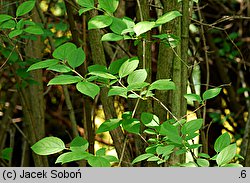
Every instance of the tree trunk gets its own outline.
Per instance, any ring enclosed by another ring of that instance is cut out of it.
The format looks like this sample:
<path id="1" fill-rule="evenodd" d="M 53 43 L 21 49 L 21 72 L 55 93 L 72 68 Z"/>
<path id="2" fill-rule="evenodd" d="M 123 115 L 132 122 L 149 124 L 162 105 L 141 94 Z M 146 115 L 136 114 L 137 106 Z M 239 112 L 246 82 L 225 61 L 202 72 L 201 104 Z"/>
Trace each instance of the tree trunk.
<path id="1" fill-rule="evenodd" d="M 119 158 L 123 157 L 122 162 L 122 166 L 131 166 L 132 159 L 131 158 L 130 150 L 128 145 L 125 146 L 126 148 L 124 149 L 124 143 L 128 143 L 125 141 L 127 141 L 120 127 L 119 127 L 114 130 L 110 131 L 110 134 L 112 138 Z M 94 64 L 105 65 L 106 67 L 106 61 L 102 43 L 100 42 L 101 38 L 100 31 L 98 30 L 90 30 L 89 33 L 89 39 L 92 57 Z M 103 106 L 105 117 L 107 119 L 115 118 L 117 117 L 114 106 L 113 99 L 112 97 L 108 97 L 108 88 L 102 88 L 100 96 L 101 98 L 101 102 Z M 97 13 L 95 10 L 91 11 L 90 12 L 90 18 L 91 18 L 97 15 Z"/>
<path id="2" fill-rule="evenodd" d="M 35 135 L 35 139 L 31 138 L 31 142 L 32 144 L 39 140 L 45 136 L 45 106 L 43 94 L 43 89 L 42 70 L 34 70 L 36 71 L 31 71 L 30 73 L 32 77 L 37 83 L 38 84 L 29 85 L 29 86 L 23 94 L 27 100 L 26 102 L 27 102 L 30 107 L 31 112 L 29 110 L 30 115 L 28 118 L 26 115 L 26 119 L 31 118 L 25 122 L 32 123 L 27 125 L 30 129 L 31 128 L 28 132 L 28 137 L 32 133 L 36 134 Z M 41 60 L 44 46 L 42 41 L 41 40 L 38 36 L 36 41 L 28 40 L 28 41 L 25 48 L 25 52 L 26 58 L 31 58 Z M 40 18 L 36 9 L 33 9 L 31 17 L 34 22 L 41 22 Z M 42 164 L 37 165 L 35 160 L 35 166 L 48 166 L 48 164 L 47 157 L 43 156 L 39 158 L 43 160 Z M 34 160 L 37 158 L 35 154 L 34 156 Z M 23 107 L 27 107 L 24 104 Z"/>

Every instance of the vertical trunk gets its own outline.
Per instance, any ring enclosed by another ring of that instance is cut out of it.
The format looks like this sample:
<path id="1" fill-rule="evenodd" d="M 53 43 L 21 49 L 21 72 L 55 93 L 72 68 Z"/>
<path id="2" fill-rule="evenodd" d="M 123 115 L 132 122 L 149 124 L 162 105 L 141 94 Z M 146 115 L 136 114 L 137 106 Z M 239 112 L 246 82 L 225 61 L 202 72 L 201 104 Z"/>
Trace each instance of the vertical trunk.
<path id="1" fill-rule="evenodd" d="M 43 87 L 42 72 L 41 70 L 31 71 L 30 73 L 32 77 L 37 83 L 38 84 L 29 85 L 29 86 L 23 94 L 26 99 L 27 104 L 26 102 L 25 104 L 29 106 L 30 110 L 26 112 L 30 115 L 25 117 L 27 118 L 31 118 L 25 122 L 29 123 L 33 123 L 31 124 L 27 124 L 28 128 L 30 128 L 28 131 L 28 136 L 30 136 L 32 132 L 33 133 L 35 134 L 35 138 L 30 139 L 32 144 L 39 140 L 45 136 L 45 105 L 43 95 Z M 39 36 L 36 41 L 34 41 L 28 40 L 28 41 L 25 48 L 25 52 L 26 58 L 34 58 L 40 60 L 42 59 L 42 54 L 44 45 Z M 48 166 L 48 164 L 47 157 L 40 157 L 42 160 L 42 164 L 38 163 L 37 165 L 35 158 L 36 160 L 38 158 L 34 154 L 35 166 Z M 38 14 L 37 10 L 33 9 L 31 17 L 34 22 L 41 22 L 40 18 Z M 25 109 L 25 107 L 27 106 L 23 105 Z"/>
<path id="2" fill-rule="evenodd" d="M 181 116 L 182 116 L 186 115 L 187 109 L 187 104 L 186 100 L 183 96 L 187 93 L 187 89 L 188 73 L 188 55 L 189 37 L 189 23 L 190 25 L 189 16 L 189 0 L 183 0 L 182 3 L 182 9 L 181 32 L 181 49 L 182 67 L 182 76 L 181 74 L 182 80 L 182 85 L 181 107 L 182 105 L 181 112 Z"/>
<path id="3" fill-rule="evenodd" d="M 95 138 L 93 120 L 91 114 L 91 107 L 93 104 L 89 98 L 85 96 L 81 96 L 83 97 L 83 126 L 85 130 L 84 132 L 85 137 L 88 141 L 89 143 L 89 147 L 88 149 L 89 153 L 95 154 L 94 153 L 94 148 Z M 66 10 L 68 17 L 69 28 L 71 32 L 72 36 L 72 42 L 79 47 L 83 45 L 86 45 L 86 36 L 85 32 L 87 27 L 83 26 L 84 37 L 83 38 L 83 44 L 81 45 L 80 37 L 81 37 L 78 31 L 77 30 L 76 23 L 74 19 L 74 14 L 73 9 L 71 5 L 72 4 L 65 0 Z M 86 73 L 87 64 L 85 60 L 85 63 L 78 68 L 78 72 L 82 75 L 85 75 Z M 72 126 L 74 134 L 78 136 L 76 121 L 73 123 L 72 121 Z M 70 116 L 71 122 L 73 118 L 75 120 L 75 116 L 73 112 L 72 112 Z M 68 93 L 68 89 L 64 87 L 64 93 Z M 85 24 L 85 18 L 83 18 L 83 25 L 86 25 Z M 84 166 L 83 162 L 82 164 L 81 162 L 81 166 Z M 69 108 L 70 106 L 72 104 L 69 104 Z M 83 50 L 86 52 L 86 49 Z M 67 102 L 70 103 L 72 102 Z"/>
<path id="4" fill-rule="evenodd" d="M 140 62 L 139 67 L 147 70 L 147 78 L 146 82 L 147 82 L 151 83 L 152 79 L 152 73 L 151 69 L 152 61 L 151 63 L 152 58 L 151 53 L 151 43 L 150 39 L 151 35 L 148 31 L 145 36 L 138 45 L 137 54 L 139 58 Z M 140 0 L 142 1 L 137 1 L 137 19 L 140 21 L 148 21 L 150 18 L 148 1 L 146 0 Z M 152 101 L 153 100 L 149 100 L 143 101 L 139 99 L 139 104 L 136 112 L 136 116 L 139 120 L 142 112 L 153 112 Z M 135 138 L 136 154 L 137 157 L 141 154 L 145 153 L 145 143 L 140 137 L 136 135 L 134 138 Z M 147 166 L 158 166 L 154 163 L 151 163 L 149 162 Z M 135 106 L 135 102 L 134 104 L 133 108 Z"/>
<path id="5" fill-rule="evenodd" d="M 121 128 L 119 126 L 117 129 L 110 131 L 110 134 L 112 138 L 119 158 L 123 157 L 122 162 L 122 166 L 131 166 L 131 155 L 128 146 L 125 146 L 126 148 L 124 149 L 124 143 L 126 143 L 126 140 Z M 100 31 L 98 30 L 90 30 L 89 33 L 89 39 L 92 56 L 92 57 L 94 64 L 105 65 L 106 65 L 106 61 L 102 43 L 100 42 L 101 38 Z M 108 89 L 109 88 L 102 88 L 101 95 L 102 96 L 100 96 L 104 111 L 106 119 L 116 118 L 117 116 L 115 110 L 113 101 L 112 97 L 107 97 Z M 96 16 L 98 12 L 94 11 L 90 11 L 90 18 Z"/>
<path id="6" fill-rule="evenodd" d="M 173 34 L 181 38 L 181 44 L 172 50 L 172 48 L 166 48 L 164 44 L 160 44 L 158 60 L 157 67 L 157 79 L 172 78 L 176 86 L 176 90 L 170 93 L 162 91 L 156 93 L 156 97 L 160 100 L 167 106 L 171 106 L 171 110 L 175 117 L 179 119 L 181 117 L 186 114 L 186 102 L 183 98 L 183 96 L 186 92 L 187 82 L 187 69 L 186 64 L 182 63 L 187 61 L 188 37 L 188 1 L 182 1 L 181 3 L 177 3 L 177 1 L 163 1 L 164 12 L 168 12 L 173 10 L 177 10 L 181 11 L 182 5 L 183 2 L 183 14 L 182 19 L 179 17 L 167 24 L 163 26 L 162 31 L 163 33 L 169 31 Z M 167 164 L 171 166 L 175 164 L 184 162 L 185 156 L 181 155 L 177 156 L 174 153 Z M 161 121 L 167 120 L 167 112 L 162 109 L 158 104 L 155 104 L 155 110 Z M 167 98 L 168 95 L 171 95 L 171 97 Z"/>
<path id="7" fill-rule="evenodd" d="M 182 62 L 180 58 L 181 54 L 181 45 L 179 45 L 175 48 L 176 55 L 174 55 L 173 64 L 173 82 L 174 82 L 176 86 L 176 91 L 175 89 L 172 93 L 171 104 L 171 109 L 174 116 L 178 119 L 181 117 L 182 105 L 181 106 L 182 96 L 182 77 L 181 79 L 182 73 Z M 182 155 L 178 155 L 172 154 L 172 155 L 169 160 L 168 164 L 170 165 L 174 165 L 178 163 L 181 163 Z M 176 28 L 174 34 L 179 37 L 181 37 L 181 19 L 178 17 L 175 21 Z M 176 9 L 179 9 L 179 5 L 175 4 Z"/>
<path id="8" fill-rule="evenodd" d="M 26 130 L 27 128 L 27 133 L 28 141 L 29 145 L 32 145 L 43 137 L 39 136 L 43 133 L 39 132 L 40 130 L 38 125 L 41 125 L 35 119 L 33 111 L 37 106 L 32 106 L 31 108 L 31 104 L 30 100 L 33 99 L 29 97 L 31 97 L 30 94 L 26 93 L 30 91 L 26 91 L 28 90 L 20 87 L 18 89 L 18 93 L 20 97 L 21 104 L 23 108 L 24 119 L 25 125 Z M 47 157 L 36 155 L 38 154 L 32 153 L 35 166 L 37 167 L 48 166 L 48 164 Z M 21 84 L 21 80 L 16 75 L 17 83 Z M 13 71 L 16 70 L 16 67 L 14 67 Z M 38 116 L 36 116 L 36 119 L 38 119 Z"/>
<path id="9" fill-rule="evenodd" d="M 172 49 L 167 47 L 164 43 L 160 43 L 157 64 L 157 73 L 156 78 L 157 80 L 162 79 L 172 79 L 172 67 L 174 56 Z M 156 102 L 154 102 L 154 112 L 159 118 L 162 122 L 167 120 L 167 111 L 160 105 Z M 158 98 L 164 105 L 169 106 L 171 104 L 169 95 L 171 94 L 167 91 L 156 91 L 156 98 Z M 161 33 L 165 33 L 168 31 L 174 32 L 174 22 L 172 21 L 168 23 L 163 25 L 162 28 Z M 174 1 L 168 2 L 170 1 L 164 1 L 162 5 L 163 5 L 164 9 L 164 13 L 168 12 L 174 9 L 173 2 Z"/>
<path id="10" fill-rule="evenodd" d="M 241 145 L 241 152 L 240 152 L 243 157 L 245 158 L 243 164 L 244 167 L 250 167 L 250 155 L 249 157 L 250 153 L 250 107 L 248 110 L 248 118 L 245 128 L 243 139 Z"/>

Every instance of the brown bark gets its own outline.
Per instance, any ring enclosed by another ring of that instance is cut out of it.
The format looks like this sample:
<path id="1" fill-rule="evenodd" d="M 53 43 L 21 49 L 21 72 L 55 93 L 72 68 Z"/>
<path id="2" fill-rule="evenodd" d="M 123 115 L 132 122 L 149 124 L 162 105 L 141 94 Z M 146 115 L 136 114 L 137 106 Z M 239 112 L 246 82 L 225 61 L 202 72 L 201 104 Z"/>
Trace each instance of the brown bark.
<path id="1" fill-rule="evenodd" d="M 30 136 L 33 132 L 34 134 L 35 135 L 30 138 L 31 145 L 33 144 L 45 136 L 45 105 L 43 95 L 43 89 L 42 70 L 38 70 L 34 71 L 31 71 L 30 74 L 32 77 L 37 83 L 38 84 L 29 85 L 25 90 L 27 91 L 21 90 L 22 94 L 22 102 L 24 109 L 26 115 L 25 119 L 27 119 L 26 124 L 28 127 L 28 134 L 26 135 Z M 42 54 L 44 46 L 42 41 L 41 40 L 38 36 L 36 41 L 28 40 L 28 41 L 25 47 L 25 52 L 26 58 L 31 58 L 41 60 L 42 58 Z M 36 161 L 37 157 L 38 156 L 33 154 L 34 162 L 35 162 L 35 166 L 48 166 L 48 162 L 47 157 L 43 156 L 38 158 L 42 160 L 42 162 L 38 162 Z M 36 9 L 35 8 L 32 12 L 32 20 L 35 22 L 41 22 L 40 18 Z"/>
<path id="2" fill-rule="evenodd" d="M 92 57 L 94 64 L 105 65 L 106 65 L 106 61 L 102 43 L 100 42 L 101 38 L 100 31 L 98 30 L 90 30 L 89 33 L 89 39 L 91 50 Z M 110 131 L 110 134 L 112 138 L 119 158 L 123 157 L 122 162 L 122 166 L 131 166 L 131 161 L 132 163 L 130 151 L 127 145 L 124 152 L 123 151 L 123 146 L 125 142 L 125 137 L 120 127 L 119 127 L 114 130 Z M 114 106 L 113 99 L 112 97 L 107 97 L 108 89 L 108 88 L 102 88 L 101 93 L 101 103 L 102 103 L 106 119 L 116 118 L 117 117 Z M 90 18 L 95 16 L 97 15 L 97 11 L 91 11 L 90 14 Z"/>

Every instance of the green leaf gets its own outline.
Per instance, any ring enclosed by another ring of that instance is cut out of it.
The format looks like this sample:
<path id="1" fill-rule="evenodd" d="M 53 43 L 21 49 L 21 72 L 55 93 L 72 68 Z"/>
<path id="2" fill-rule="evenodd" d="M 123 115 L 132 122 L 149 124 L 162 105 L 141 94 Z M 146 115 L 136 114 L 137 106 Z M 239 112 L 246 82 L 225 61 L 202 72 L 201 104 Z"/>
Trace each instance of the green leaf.
<path id="1" fill-rule="evenodd" d="M 185 94 L 184 96 L 187 100 L 191 102 L 196 101 L 200 103 L 202 102 L 202 100 L 200 96 L 196 94 Z"/>
<path id="2" fill-rule="evenodd" d="M 73 151 L 78 151 L 82 152 L 87 150 L 89 145 L 88 141 L 82 137 L 78 136 L 76 137 L 71 141 L 70 146 L 70 150 Z"/>
<path id="3" fill-rule="evenodd" d="M 84 13 L 93 9 L 95 8 L 93 7 L 89 7 L 87 8 L 81 8 L 79 11 L 79 16 L 80 16 Z"/>
<path id="4" fill-rule="evenodd" d="M 96 151 L 96 156 L 105 156 L 106 152 L 106 148 L 101 148 Z"/>
<path id="5" fill-rule="evenodd" d="M 128 119 L 131 119 L 132 117 L 132 112 L 131 111 L 127 111 L 122 114 L 122 119 L 126 119 L 124 120 Z"/>
<path id="6" fill-rule="evenodd" d="M 171 124 L 173 121 L 173 125 L 176 126 L 181 126 L 186 123 L 186 119 L 181 119 L 178 121 L 173 120 L 175 119 L 170 119 L 172 120 Z"/>
<path id="7" fill-rule="evenodd" d="M 78 91 L 79 91 L 84 94 L 92 98 L 93 99 L 94 99 L 96 95 L 100 92 L 100 87 L 97 85 L 96 84 L 85 81 L 83 81 L 78 83 L 77 83 L 76 87 Z"/>
<path id="8" fill-rule="evenodd" d="M 244 167 L 240 164 L 234 163 L 229 163 L 231 164 L 226 164 L 221 167 Z"/>
<path id="9" fill-rule="evenodd" d="M 72 43 L 66 43 L 62 45 L 61 45 L 55 49 L 52 55 L 54 56 L 52 57 L 62 60 L 66 60 L 69 54 L 73 51 L 77 49 L 76 45 L 75 45 Z"/>
<path id="10" fill-rule="evenodd" d="M 157 147 L 161 145 L 158 144 L 151 144 L 153 145 L 149 145 L 145 150 L 146 153 L 149 154 L 155 154 L 156 152 Z M 147 141 L 149 142 L 154 141 L 154 139 L 152 138 Z M 155 142 L 157 143 L 157 139 Z"/>
<path id="11" fill-rule="evenodd" d="M 98 29 L 107 27 L 107 26 L 111 25 L 112 21 L 113 21 L 112 17 L 105 15 L 98 15 L 94 17 L 89 20 L 88 25 L 88 30 L 94 29 Z"/>
<path id="12" fill-rule="evenodd" d="M 90 72 L 94 72 L 98 71 L 105 72 L 106 74 L 107 70 L 106 66 L 97 64 L 94 65 L 92 65 L 88 67 L 88 71 Z"/>
<path id="13" fill-rule="evenodd" d="M 188 145 L 188 148 L 191 149 L 196 149 L 202 146 L 201 144 L 191 144 L 193 145 Z"/>
<path id="14" fill-rule="evenodd" d="M 159 157 L 155 156 L 148 158 L 147 161 L 159 161 L 161 159 Z"/>
<path id="15" fill-rule="evenodd" d="M 157 134 L 154 129 L 147 129 L 142 132 L 145 133 L 152 135 L 156 135 Z"/>
<path id="16" fill-rule="evenodd" d="M 161 79 L 159 80 L 158 80 L 154 82 L 150 85 L 149 90 L 155 90 L 153 89 L 160 90 L 175 90 L 176 88 L 174 82 L 173 82 L 168 79 Z"/>
<path id="17" fill-rule="evenodd" d="M 29 25 L 34 26 L 37 24 L 31 20 L 29 20 L 21 19 L 17 24 L 17 28 L 20 26 L 20 28 L 25 25 Z M 23 22 L 20 21 L 23 20 Z M 20 22 L 20 25 L 19 24 Z"/>
<path id="18" fill-rule="evenodd" d="M 198 136 L 199 136 L 199 133 L 194 133 L 192 134 L 188 134 L 185 136 L 185 140 L 189 140 L 193 139 Z"/>
<path id="19" fill-rule="evenodd" d="M 161 43 L 163 43 L 168 47 L 174 48 L 178 45 L 180 44 L 180 37 L 177 36 L 173 34 L 162 34 L 158 35 L 153 35 L 154 39 L 155 38 L 161 39 Z"/>
<path id="20" fill-rule="evenodd" d="M 144 160 L 154 156 L 154 154 L 142 154 L 140 155 L 133 160 L 132 163 L 133 164 L 135 164 L 136 163 Z"/>
<path id="21" fill-rule="evenodd" d="M 63 23 L 65 22 L 62 20 L 60 20 L 60 22 L 56 24 L 55 25 L 55 29 L 59 31 L 65 31 L 66 32 L 67 31 L 69 27 L 67 23 Z"/>
<path id="22" fill-rule="evenodd" d="M 72 71 L 71 70 L 68 66 L 60 64 L 56 64 L 58 65 L 53 65 L 48 67 L 47 70 L 51 70 L 56 72 L 65 73 Z"/>
<path id="23" fill-rule="evenodd" d="M 136 36 L 138 36 L 146 32 L 151 30 L 155 25 L 155 22 L 143 21 L 138 23 L 134 26 L 134 27 L 133 29 L 136 34 Z"/>
<path id="24" fill-rule="evenodd" d="M 140 130 L 140 121 L 137 119 L 135 119 L 131 118 L 133 119 L 122 120 L 122 125 L 123 129 L 129 132 L 130 133 L 139 134 Z"/>
<path id="25" fill-rule="evenodd" d="M 78 151 L 74 151 L 72 152 L 67 152 L 60 155 L 57 159 L 55 163 L 59 163 L 64 164 L 70 162 L 77 161 L 85 159 L 88 159 L 90 156 L 90 154 L 86 152 Z"/>
<path id="26" fill-rule="evenodd" d="M 130 94 L 129 93 L 128 98 L 134 98 L 132 99 L 140 98 L 140 96 L 135 94 Z"/>
<path id="27" fill-rule="evenodd" d="M 188 153 L 187 152 L 187 150 L 185 149 L 180 149 L 178 150 L 174 153 L 178 156 L 182 154 Z"/>
<path id="28" fill-rule="evenodd" d="M 218 155 L 216 159 L 216 161 L 218 165 L 218 166 L 222 166 L 228 163 L 235 157 L 237 148 L 236 144 L 234 144 L 236 143 L 232 144 L 224 148 Z"/>
<path id="29" fill-rule="evenodd" d="M 88 158 L 88 164 L 89 162 L 90 166 L 95 167 L 109 167 L 111 166 L 109 161 L 103 157 L 96 156 L 92 156 Z"/>
<path id="30" fill-rule="evenodd" d="M 172 11 L 168 12 L 163 15 L 157 19 L 156 24 L 161 25 L 166 23 L 169 22 L 177 17 L 182 16 L 182 14 L 178 11 Z"/>
<path id="31" fill-rule="evenodd" d="M 144 82 L 142 83 L 133 83 L 128 85 L 127 88 L 128 91 L 136 90 L 140 90 L 139 91 L 143 89 L 145 87 L 149 85 L 149 83 Z M 147 91 L 146 91 L 146 92 L 150 93 Z"/>
<path id="32" fill-rule="evenodd" d="M 94 0 L 77 0 L 77 2 L 80 6 L 90 8 L 94 8 Z"/>
<path id="33" fill-rule="evenodd" d="M 129 59 L 122 64 L 119 70 L 119 77 L 122 78 L 130 74 L 138 67 L 139 63 L 139 61 L 137 57 L 132 57 L 134 58 Z"/>
<path id="34" fill-rule="evenodd" d="M 0 28 L 5 29 L 10 29 L 15 28 L 16 24 L 17 23 L 13 20 L 9 20 L 7 21 L 6 21 L 1 24 L 0 23 Z"/>
<path id="35" fill-rule="evenodd" d="M 216 159 L 218 156 L 218 154 L 214 155 L 212 158 L 211 156 L 211 160 L 216 160 Z"/>
<path id="36" fill-rule="evenodd" d="M 210 164 L 208 160 L 204 159 L 198 158 L 196 161 L 199 166 L 202 167 L 209 167 Z"/>
<path id="37" fill-rule="evenodd" d="M 115 76 L 106 72 L 100 71 L 95 71 L 91 72 L 88 74 L 97 76 L 107 79 L 117 79 Z"/>
<path id="38" fill-rule="evenodd" d="M 93 82 L 99 80 L 101 79 L 97 76 L 91 76 L 87 78 L 86 77 L 86 81 L 91 82 Z"/>
<path id="39" fill-rule="evenodd" d="M 133 28 L 135 26 L 135 22 L 130 18 L 128 17 L 124 17 L 123 16 L 122 21 L 126 24 L 127 28 Z"/>
<path id="40" fill-rule="evenodd" d="M 17 36 L 23 33 L 23 30 L 14 30 L 12 31 L 8 34 L 10 38 L 16 37 Z"/>
<path id="41" fill-rule="evenodd" d="M 230 135 L 226 132 L 227 133 L 224 133 L 217 138 L 214 145 L 214 149 L 217 153 L 221 152 L 224 148 L 230 145 L 231 141 Z"/>
<path id="42" fill-rule="evenodd" d="M 109 90 L 108 95 L 109 96 L 113 96 L 117 95 L 122 97 L 127 98 L 127 89 L 122 87 L 116 86 L 114 86 Z"/>
<path id="43" fill-rule="evenodd" d="M 98 0 L 99 4 L 99 8 L 101 8 L 106 11 L 110 13 L 114 13 L 116 10 L 119 4 L 119 0 Z"/>
<path id="44" fill-rule="evenodd" d="M 159 143 L 159 140 L 156 138 L 149 138 L 147 141 L 150 143 L 155 144 L 155 143 Z M 146 151 L 148 153 L 152 153 L 147 151 Z"/>
<path id="45" fill-rule="evenodd" d="M 234 156 L 238 159 L 244 160 L 244 157 L 239 154 L 237 154 Z"/>
<path id="46" fill-rule="evenodd" d="M 203 100 L 205 100 L 213 98 L 217 96 L 217 94 L 218 96 L 221 90 L 221 88 L 212 88 L 214 89 L 210 89 L 204 92 L 202 96 Z"/>
<path id="47" fill-rule="evenodd" d="M 144 69 L 141 69 L 133 71 L 131 74 L 129 74 L 127 81 L 129 85 L 135 83 L 142 83 L 146 80 L 147 76 L 147 71 Z"/>
<path id="48" fill-rule="evenodd" d="M 27 22 L 23 19 L 22 19 L 18 21 L 16 25 L 16 30 L 20 30 L 23 29 L 23 28 L 25 24 L 23 23 Z M 37 25 L 34 23 L 33 21 L 34 25 Z"/>
<path id="49" fill-rule="evenodd" d="M 128 29 L 124 29 L 121 34 L 122 35 L 126 36 L 125 35 L 125 34 L 130 33 L 130 35 L 134 35 L 134 31 L 133 28 L 126 28 Z M 124 40 L 127 40 L 125 38 L 124 36 Z M 130 36 L 130 38 L 131 38 L 131 37 Z M 138 40 L 137 39 L 137 41 L 138 41 Z"/>
<path id="50" fill-rule="evenodd" d="M 201 157 L 209 159 L 210 157 L 208 154 L 204 153 L 198 153 L 198 157 Z"/>
<path id="51" fill-rule="evenodd" d="M 38 62 L 33 64 L 28 68 L 27 72 L 33 70 L 46 68 L 57 64 L 59 63 L 59 60 L 55 59 L 49 59 L 47 60 Z"/>
<path id="52" fill-rule="evenodd" d="M 0 153 L 0 158 L 10 161 L 11 159 L 11 157 L 13 150 L 12 148 L 4 148 Z"/>
<path id="53" fill-rule="evenodd" d="M 159 146 L 156 148 L 156 152 L 159 156 L 160 155 L 164 154 L 164 156 L 168 155 L 172 153 L 175 146 L 173 145 L 170 145 L 166 146 Z"/>
<path id="54" fill-rule="evenodd" d="M 119 18 L 113 17 L 113 21 L 111 25 L 110 24 L 110 29 L 115 33 L 119 35 L 121 35 L 124 30 L 128 28 L 127 27 L 126 23 L 123 21 L 124 20 Z"/>
<path id="55" fill-rule="evenodd" d="M 123 36 L 113 33 L 106 33 L 108 34 L 104 34 L 101 39 L 101 41 L 119 41 L 123 39 Z"/>
<path id="56" fill-rule="evenodd" d="M 129 59 L 126 58 L 121 58 L 123 59 L 119 59 L 111 63 L 108 69 L 111 74 L 118 74 L 120 68 L 123 63 Z"/>
<path id="57" fill-rule="evenodd" d="M 42 28 L 40 26 L 34 25 L 35 26 L 30 26 L 24 29 L 24 32 L 31 33 L 29 34 L 39 35 L 44 34 L 44 32 Z"/>
<path id="58" fill-rule="evenodd" d="M 106 155 L 102 157 L 104 158 L 110 162 L 119 162 L 119 160 L 114 156 L 110 155 Z"/>
<path id="59" fill-rule="evenodd" d="M 0 23 L 4 22 L 13 18 L 12 16 L 5 14 L 0 14 Z"/>
<path id="60" fill-rule="evenodd" d="M 79 76 L 65 75 L 59 75 L 49 81 L 48 85 L 63 85 L 76 83 L 81 81 L 82 80 Z"/>
<path id="61" fill-rule="evenodd" d="M 16 11 L 16 15 L 17 17 L 20 16 L 24 15 L 28 13 L 33 9 L 35 5 L 35 1 L 27 1 L 23 3 L 18 6 Z"/>
<path id="62" fill-rule="evenodd" d="M 141 121 L 145 126 L 149 127 L 153 127 L 158 126 L 160 125 L 159 118 L 155 115 L 147 112 L 143 112 L 141 115 Z"/>
<path id="63" fill-rule="evenodd" d="M 82 48 L 81 47 L 77 49 L 75 49 L 68 54 L 67 59 L 68 64 L 74 69 L 82 64 L 83 64 L 84 60 L 85 60 L 86 56 Z"/>
<path id="64" fill-rule="evenodd" d="M 119 119 L 111 119 L 107 120 L 101 124 L 99 128 L 98 128 L 96 132 L 97 134 L 100 133 L 108 131 L 110 131 L 116 128 L 120 125 L 122 121 Z"/>
<path id="65" fill-rule="evenodd" d="M 166 135 L 170 141 L 171 141 L 178 144 L 182 144 L 182 139 L 180 135 L 179 134 L 178 127 L 172 125 L 167 122 L 165 122 L 161 125 L 160 132 L 158 132 L 162 135 Z"/>
<path id="66" fill-rule="evenodd" d="M 36 154 L 41 155 L 47 155 L 54 154 L 60 152 L 66 148 L 64 143 L 60 138 L 54 137 L 45 137 L 34 144 L 31 148 Z"/>
<path id="67" fill-rule="evenodd" d="M 194 119 L 196 120 L 192 120 L 184 124 L 181 129 L 182 134 L 192 134 L 199 130 L 202 126 L 203 122 L 203 119 Z"/>

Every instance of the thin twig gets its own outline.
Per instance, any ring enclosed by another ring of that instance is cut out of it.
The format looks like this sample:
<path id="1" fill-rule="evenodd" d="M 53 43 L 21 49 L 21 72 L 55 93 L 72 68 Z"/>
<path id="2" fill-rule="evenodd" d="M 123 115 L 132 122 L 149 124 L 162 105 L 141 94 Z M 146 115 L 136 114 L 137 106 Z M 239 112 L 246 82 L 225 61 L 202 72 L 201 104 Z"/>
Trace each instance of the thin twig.
<path id="1" fill-rule="evenodd" d="M 172 117 L 177 121 L 178 121 L 178 119 L 166 106 L 157 98 L 153 96 L 151 97 L 160 104 Z"/>
<path id="2" fill-rule="evenodd" d="M 74 138 L 79 135 L 77 128 L 77 124 L 75 116 L 74 110 L 70 97 L 68 89 L 66 85 L 61 86 L 63 87 L 64 94 L 65 98 L 66 105 L 68 110 L 69 110 L 69 115 L 72 126 L 73 136 Z"/>
<path id="3" fill-rule="evenodd" d="M 134 109 L 132 113 L 132 119 L 134 117 L 136 110 L 138 107 L 140 100 L 140 98 L 138 98 L 135 105 Z"/>
<path id="4" fill-rule="evenodd" d="M 16 123 L 12 122 L 12 123 L 20 133 L 25 139 L 30 145 L 31 143 L 29 139 L 25 134 L 19 127 L 20 126 L 16 125 Z"/>
<path id="5" fill-rule="evenodd" d="M 140 134 L 138 134 L 144 142 L 148 145 L 149 145 L 145 138 Z"/>
<path id="6" fill-rule="evenodd" d="M 119 167 L 120 167 L 124 156 L 126 146 L 127 142 L 127 134 L 126 137 L 125 137 L 122 151 L 120 159 L 118 166 Z"/>
<path id="7" fill-rule="evenodd" d="M 250 20 L 250 17 L 248 17 L 237 15 L 233 15 L 235 16 L 225 16 L 211 24 L 209 25 L 213 25 L 212 26 L 223 22 L 226 21 L 232 21 L 238 19 L 243 20 L 241 19 L 246 20 Z"/>
<path id="8" fill-rule="evenodd" d="M 210 128 L 213 122 L 213 120 L 209 123 L 206 134 L 207 141 L 208 141 L 209 133 Z"/>
<path id="9" fill-rule="evenodd" d="M 245 71 L 246 70 L 246 66 L 244 57 L 242 53 L 238 47 L 230 37 L 225 29 L 224 32 L 225 33 L 227 37 L 233 45 L 237 50 L 240 55 L 240 56 L 242 60 L 241 62 L 243 62 L 244 66 Z"/>
<path id="10" fill-rule="evenodd" d="M 139 0 L 137 0 L 137 4 L 139 9 L 139 13 L 141 21 L 143 21 L 143 17 L 142 12 L 141 5 Z"/>
<path id="11" fill-rule="evenodd" d="M 195 113 L 203 107 L 204 107 L 204 104 L 201 105 L 193 111 L 191 112 L 194 113 Z M 190 113 L 185 115 L 180 119 L 186 118 L 188 116 L 192 114 Z M 197 116 L 198 116 L 198 115 L 197 114 Z"/>
<path id="12" fill-rule="evenodd" d="M 213 25 L 201 22 L 201 21 L 193 19 L 194 18 L 191 18 L 189 19 L 201 25 L 211 27 L 209 28 L 213 28 L 219 30 L 225 30 L 223 28 L 217 27 Z"/>
<path id="13" fill-rule="evenodd" d="M 206 84 L 205 89 L 208 90 L 208 86 L 210 81 L 210 77 L 209 62 L 207 50 L 207 45 L 205 35 L 204 27 L 201 23 L 200 27 L 201 29 L 201 33 L 204 49 L 205 49 L 204 52 L 205 56 L 206 70 L 207 70 L 206 75 Z M 208 152 L 208 145 L 206 139 L 206 137 L 204 131 L 201 131 L 202 135 L 202 140 L 204 141 L 203 146 L 205 154 L 206 153 Z M 203 118 L 203 126 L 205 126 L 206 114 L 206 101 L 204 101 Z M 203 21 L 201 13 L 199 6 L 199 4 L 197 4 L 198 10 L 198 15 L 201 22 Z"/>
<path id="14" fill-rule="evenodd" d="M 146 67 L 146 43 L 145 38 L 142 38 L 142 54 L 143 68 L 144 70 Z M 142 12 L 141 5 L 139 1 L 140 0 L 137 0 L 137 3 L 139 10 L 140 17 L 141 21 L 144 21 Z"/>
<path id="15" fill-rule="evenodd" d="M 0 67 L 0 70 L 2 70 L 2 69 L 6 64 L 10 58 L 12 54 L 15 49 L 15 48 L 14 46 L 12 50 L 4 62 Z"/>

